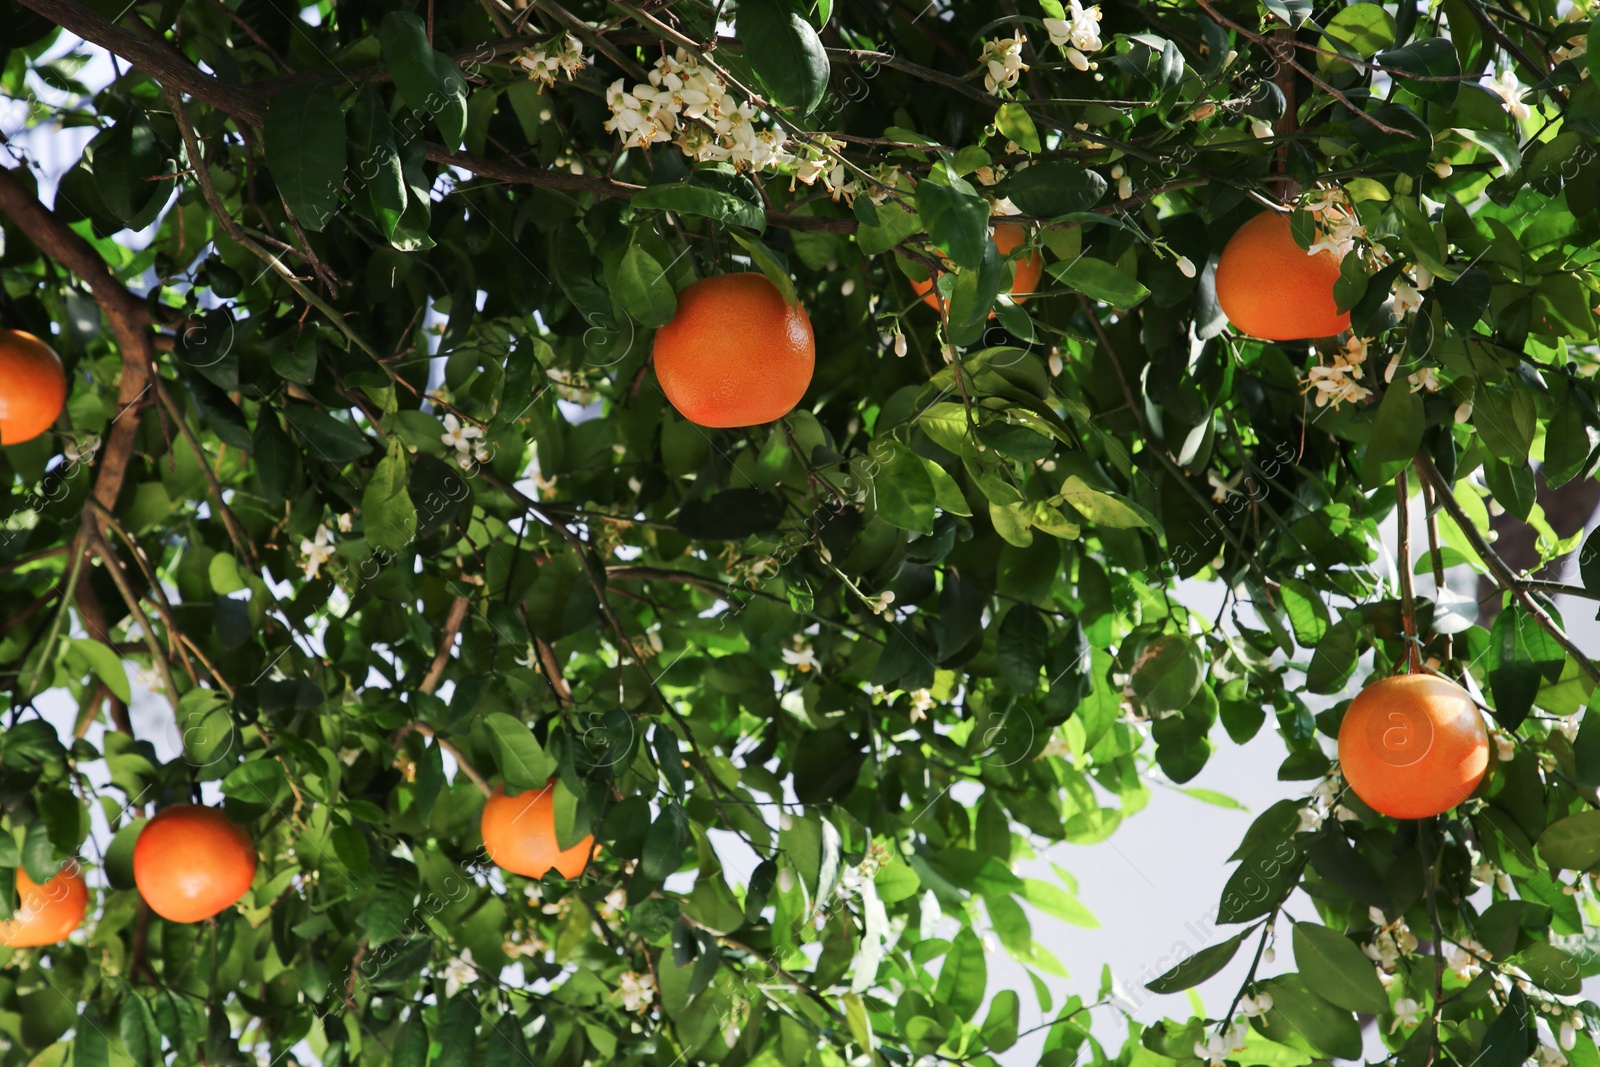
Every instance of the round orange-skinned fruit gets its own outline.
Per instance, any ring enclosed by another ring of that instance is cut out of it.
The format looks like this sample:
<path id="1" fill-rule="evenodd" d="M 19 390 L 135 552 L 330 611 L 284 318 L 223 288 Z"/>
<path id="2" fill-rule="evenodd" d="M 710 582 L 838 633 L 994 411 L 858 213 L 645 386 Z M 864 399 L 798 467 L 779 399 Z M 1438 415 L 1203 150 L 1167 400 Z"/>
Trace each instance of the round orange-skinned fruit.
<path id="1" fill-rule="evenodd" d="M 62 363 L 53 348 L 32 334 L 16 330 L 0 330 L 0 446 L 18 444 L 35 438 L 50 428 L 65 406 L 67 383 Z"/>
<path id="2" fill-rule="evenodd" d="M 257 867 L 257 854 L 249 835 L 217 809 L 191 804 L 178 804 L 163 809 L 150 819 L 134 844 L 133 863 L 135 882 L 144 901 L 159 915 L 170 921 L 192 923 L 215 916 L 237 902 L 252 885 Z"/>
<path id="3" fill-rule="evenodd" d="M 1015 303 L 1021 304 L 1037 289 L 1044 265 L 1042 256 L 1036 251 L 1023 258 L 1015 261 L 1010 294 Z M 1027 232 L 1022 226 L 1012 223 L 1001 223 L 994 227 L 992 240 L 1003 257 L 1009 257 L 1014 250 L 1026 240 Z M 923 301 L 936 311 L 940 310 L 942 301 L 934 290 L 935 278 L 924 280 L 911 280 L 913 291 L 923 296 Z"/>
<path id="4" fill-rule="evenodd" d="M 19 867 L 16 871 L 16 885 L 20 904 L 11 919 L 0 923 L 0 946 L 13 948 L 36 947 L 59 943 L 81 924 L 87 909 L 89 893 L 78 863 L 74 860 L 63 866 L 61 870 L 41 886 L 36 883 Z"/>
<path id="5" fill-rule="evenodd" d="M 689 421 L 708 428 L 744 427 L 774 422 L 797 406 L 813 378 L 816 340 L 805 309 L 789 304 L 774 284 L 759 272 L 718 275 L 696 281 L 678 293 L 678 307 L 672 321 L 655 332 L 653 360 L 657 377 L 670 404 Z"/>
<path id="6" fill-rule="evenodd" d="M 497 786 L 484 807 L 480 825 L 485 848 L 490 859 L 505 870 L 531 878 L 540 878 L 553 869 L 569 880 L 579 877 L 587 866 L 594 842 L 591 834 L 564 850 L 558 847 L 554 817 L 554 787 L 556 779 L 552 778 L 541 789 L 526 791 L 514 797 L 507 796 L 502 786 Z"/>
<path id="7" fill-rule="evenodd" d="M 1333 286 L 1340 276 L 1340 258 L 1326 248 L 1310 254 L 1293 240 L 1288 215 L 1267 211 L 1252 218 L 1237 230 L 1222 252 L 1214 275 L 1218 303 L 1234 327 L 1247 334 L 1267 340 L 1284 341 L 1328 337 L 1349 328 L 1349 313 L 1337 310 Z"/>
<path id="8" fill-rule="evenodd" d="M 1491 745 L 1486 725 L 1468 691 L 1445 679 L 1425 674 L 1409 674 L 1380 679 L 1367 685 L 1349 704 L 1338 734 L 1338 757 L 1343 776 L 1356 795 L 1375 811 L 1394 818 L 1415 819 L 1441 814 L 1467 800 L 1478 788 L 1489 770 Z"/>

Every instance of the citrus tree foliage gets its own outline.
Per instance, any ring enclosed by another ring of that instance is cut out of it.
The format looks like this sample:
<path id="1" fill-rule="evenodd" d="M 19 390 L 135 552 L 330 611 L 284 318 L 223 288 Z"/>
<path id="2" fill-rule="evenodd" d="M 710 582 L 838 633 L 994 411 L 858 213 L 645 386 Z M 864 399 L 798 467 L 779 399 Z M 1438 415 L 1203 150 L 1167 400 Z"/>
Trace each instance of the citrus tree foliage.
<path id="1" fill-rule="evenodd" d="M 1549 597 L 1600 595 L 1600 573 L 1545 521 L 1540 494 L 1595 471 L 1600 105 L 1584 3 L 1106 3 L 820 0 L 416 4 L 20 0 L 0 14 L 4 90 L 20 117 L 0 180 L 5 324 L 51 338 L 70 370 L 71 398 L 55 432 L 2 451 L 0 917 L 14 908 L 14 869 L 41 879 L 78 854 L 98 887 L 84 934 L 51 949 L 0 952 L 0 1046 L 6 1063 L 232 1063 L 313 1053 L 325 1063 L 992 1063 L 1042 1011 L 1046 1064 L 1308 1063 L 1386 1046 L 1401 1063 L 1597 1065 L 1580 979 L 1594 971 L 1590 869 L 1600 862 L 1600 728 L 1581 717 L 1597 675 Z M 1029 931 L 1040 915 L 1091 923 L 1071 884 L 1016 873 L 1051 842 L 1097 843 L 1146 805 L 1151 781 L 1189 782 L 1216 746 L 1282 737 L 1282 800 L 1254 821 L 1221 902 L 1173 901 L 1174 926 L 1193 909 L 1210 939 L 1151 988 L 1176 993 L 1241 953 L 1256 962 L 1226 1016 L 1129 1024 L 1090 961 L 1071 960 L 1071 999 L 985 981 L 998 952 L 1047 977 L 1068 967 Z M 702 431 L 666 405 L 649 366 L 651 336 L 695 277 L 758 269 L 806 307 L 817 334 L 817 374 L 800 408 L 772 426 Z M 1425 665 L 1464 682 L 1494 715 L 1499 762 L 1488 790 L 1438 820 L 1397 824 L 1345 793 L 1329 755 L 1349 686 L 1405 667 L 1411 632 Z M 1318 343 L 1263 344 L 1227 328 L 1210 264 L 1240 222 L 1282 204 L 1300 243 L 1339 252 L 1350 334 Z M 240 907 L 192 927 L 153 919 L 132 886 L 128 857 L 143 816 L 195 794 L 219 804 L 257 840 L 262 866 Z M 486 784 L 525 790 L 553 778 L 559 839 L 598 838 L 585 875 L 536 884 L 488 865 L 476 832 Z M 1490 544 L 1490 513 L 1528 523 L 1569 584 L 1526 578 Z M 1005 297 L 1013 265 L 988 238 L 993 215 L 1025 225 L 1047 276 L 1026 304 Z M 183 756 L 165 761 L 128 718 L 131 671 L 174 712 Z M 94 133 L 58 185 L 41 182 L 32 152 L 77 127 Z M 1407 572 L 1487 576 L 1489 598 L 1394 584 L 1388 558 Z M 110 84 L 83 85 L 76 36 L 118 56 Z M 47 690 L 77 701 L 78 735 L 59 734 L 36 711 Z M 1181 579 L 1226 591 L 1218 614 L 1186 608 Z M 1399 488 L 1429 512 L 1385 544 Z M 104 855 L 85 840 L 96 808 L 114 832 Z"/>

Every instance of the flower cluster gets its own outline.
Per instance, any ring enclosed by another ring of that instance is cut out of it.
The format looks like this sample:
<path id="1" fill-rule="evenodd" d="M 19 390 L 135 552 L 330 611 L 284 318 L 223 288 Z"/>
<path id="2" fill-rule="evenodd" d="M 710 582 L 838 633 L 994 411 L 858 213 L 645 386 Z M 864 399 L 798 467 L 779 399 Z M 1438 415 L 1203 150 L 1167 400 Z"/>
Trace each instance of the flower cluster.
<path id="1" fill-rule="evenodd" d="M 655 997 L 655 980 L 652 974 L 641 974 L 629 971 L 620 975 L 618 989 L 624 1009 L 629 1012 L 642 1013 L 648 1010 Z"/>
<path id="2" fill-rule="evenodd" d="M 1249 1032 L 1249 1019 L 1267 1015 L 1272 1009 L 1273 1003 L 1270 994 L 1262 993 L 1242 997 L 1239 1003 L 1240 1015 L 1226 1028 L 1210 1035 L 1206 1040 L 1195 1042 L 1193 1049 L 1194 1055 L 1211 1067 L 1223 1067 L 1226 1062 L 1244 1050 Z"/>
<path id="3" fill-rule="evenodd" d="M 792 170 L 791 192 L 796 181 L 812 187 L 820 180 L 835 202 L 841 199 L 852 206 L 860 190 L 858 183 L 849 173 L 839 153 L 839 142 L 825 134 L 817 134 L 798 146 L 794 153 Z"/>
<path id="4" fill-rule="evenodd" d="M 522 68 L 530 78 L 546 87 L 553 86 L 560 75 L 571 81 L 589 64 L 583 53 L 581 43 L 570 33 L 565 35 L 560 51 L 550 51 L 543 48 L 525 50 L 514 58 L 513 64 Z"/>
<path id="5" fill-rule="evenodd" d="M 1367 354 L 1368 339 L 1352 337 L 1335 357 L 1332 365 L 1319 365 L 1312 368 L 1303 383 L 1304 391 L 1315 391 L 1315 403 L 1318 408 L 1332 404 L 1336 410 L 1341 403 L 1363 401 L 1371 395 L 1371 390 L 1360 384 L 1365 375 L 1364 364 Z"/>
<path id="6" fill-rule="evenodd" d="M 1384 973 L 1379 977 L 1385 977 L 1393 973 L 1401 957 L 1415 952 L 1419 944 L 1415 935 L 1411 932 L 1402 916 L 1389 923 L 1380 908 L 1369 908 L 1369 919 L 1378 928 L 1371 943 L 1363 947 L 1363 951 Z"/>
<path id="7" fill-rule="evenodd" d="M 453 414 L 446 414 L 443 419 L 446 432 L 440 436 L 442 443 L 456 451 L 458 463 L 463 470 L 470 469 L 474 462 L 485 463 L 491 458 L 483 440 L 483 430 L 479 427 L 469 424 L 464 424 Z"/>
<path id="8" fill-rule="evenodd" d="M 1068 19 L 1045 18 L 1044 24 L 1053 44 L 1062 51 L 1069 63 L 1081 72 L 1097 69 L 1097 64 L 1088 59 L 1088 54 L 1098 51 L 1104 46 L 1099 34 L 1101 12 L 1098 4 L 1086 8 L 1077 0 L 1069 0 Z"/>
<path id="9" fill-rule="evenodd" d="M 986 90 L 993 95 L 999 95 L 1014 88 L 1022 72 L 1030 68 L 1022 61 L 1022 50 L 1025 42 L 1019 29 L 1012 37 L 994 39 L 985 42 L 980 59 L 984 72 Z"/>
<path id="10" fill-rule="evenodd" d="M 1482 963 L 1492 957 L 1487 948 L 1471 938 L 1458 942 L 1447 941 L 1441 946 L 1446 966 L 1456 977 L 1464 981 L 1469 981 L 1482 972 Z"/>
<path id="11" fill-rule="evenodd" d="M 1357 819 L 1356 814 L 1337 802 L 1343 787 L 1337 775 L 1330 775 L 1323 778 L 1311 795 L 1307 805 L 1298 809 L 1299 821 L 1297 832 L 1313 832 L 1319 829 L 1330 814 L 1341 821 Z"/>
<path id="12" fill-rule="evenodd" d="M 756 125 L 761 114 L 752 102 L 736 100 L 719 74 L 702 65 L 699 58 L 680 48 L 675 55 L 660 57 L 644 81 L 627 90 L 623 79 L 616 80 L 606 91 L 605 98 L 612 115 L 604 127 L 620 136 L 625 147 L 645 147 L 671 141 L 693 160 L 728 162 L 740 169 L 763 170 L 794 161 L 784 132 Z"/>
<path id="13" fill-rule="evenodd" d="M 819 667 L 820 665 L 810 644 L 800 635 L 796 635 L 793 639 L 793 649 L 783 649 L 781 653 L 783 661 L 801 672 L 808 672 Z"/>

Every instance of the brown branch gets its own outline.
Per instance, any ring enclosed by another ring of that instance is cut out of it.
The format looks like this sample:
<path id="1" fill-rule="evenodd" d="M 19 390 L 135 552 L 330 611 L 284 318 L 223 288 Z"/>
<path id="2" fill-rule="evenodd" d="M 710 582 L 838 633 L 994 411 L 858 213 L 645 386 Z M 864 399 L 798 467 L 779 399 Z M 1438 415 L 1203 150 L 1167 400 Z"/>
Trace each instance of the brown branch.
<path id="1" fill-rule="evenodd" d="M 1402 469 L 1395 477 L 1395 488 L 1397 504 L 1398 554 L 1398 575 L 1403 635 L 1409 672 L 1417 672 L 1421 664 L 1420 646 L 1411 568 L 1409 497 L 1408 478 Z"/>
<path id="2" fill-rule="evenodd" d="M 434 657 L 419 687 L 421 692 L 431 695 L 437 687 L 449 662 L 455 641 L 470 607 L 470 600 L 463 596 L 457 596 L 452 603 L 446 618 L 443 632 Z"/>
<path id="3" fill-rule="evenodd" d="M 160 675 L 169 701 L 176 710 L 179 699 L 179 691 L 166 656 L 163 654 L 150 621 L 140 605 L 137 593 L 133 590 L 125 570 L 108 542 L 96 528 L 92 535 L 91 549 L 99 556 L 138 626 L 142 637 L 151 655 L 153 664 Z"/>
<path id="4" fill-rule="evenodd" d="M 1444 478 L 1426 452 L 1418 452 L 1415 462 L 1419 474 L 1433 486 L 1436 500 L 1449 514 L 1484 564 L 1496 584 L 1511 594 L 1534 621 L 1551 636 L 1593 681 L 1600 682 L 1600 670 L 1551 617 L 1533 597 L 1524 580 L 1519 578 L 1489 544 L 1456 499 L 1453 488 Z"/>
<path id="5" fill-rule="evenodd" d="M 433 739 L 442 750 L 450 753 L 462 771 L 486 797 L 493 793 L 486 780 L 466 758 L 454 744 L 438 735 L 432 727 L 419 721 L 412 721 L 399 728 L 392 739 L 392 743 L 397 749 L 407 734 L 414 731 Z"/>

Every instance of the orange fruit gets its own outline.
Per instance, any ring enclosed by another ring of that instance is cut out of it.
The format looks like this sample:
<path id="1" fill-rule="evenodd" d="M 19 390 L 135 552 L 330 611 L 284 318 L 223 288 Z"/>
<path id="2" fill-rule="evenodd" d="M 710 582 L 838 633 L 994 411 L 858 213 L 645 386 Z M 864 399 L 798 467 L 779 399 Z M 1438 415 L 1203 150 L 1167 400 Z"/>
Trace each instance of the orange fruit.
<path id="1" fill-rule="evenodd" d="M 505 870 L 532 878 L 540 878 L 553 869 L 569 880 L 579 877 L 587 866 L 594 840 L 591 834 L 565 850 L 558 848 L 554 817 L 554 786 L 556 779 L 550 778 L 541 789 L 524 792 L 515 797 L 507 797 L 502 786 L 498 786 L 485 804 L 480 823 L 485 848 L 490 859 Z"/>
<path id="2" fill-rule="evenodd" d="M 249 835 L 217 809 L 190 804 L 177 804 L 161 810 L 145 825 L 134 846 L 133 866 L 136 885 L 145 902 L 159 915 L 174 922 L 198 922 L 218 914 L 239 900 L 252 884 L 257 868 L 257 854 Z"/>
<path id="3" fill-rule="evenodd" d="M 710 428 L 746 427 L 775 421 L 793 409 L 808 388 L 814 371 L 815 345 L 812 327 L 804 309 L 790 305 L 766 276 L 751 272 L 716 276 L 696 281 L 680 292 L 675 317 L 654 335 L 653 358 L 657 377 L 670 404 L 689 421 Z"/>
<path id="4" fill-rule="evenodd" d="M 1311 255 L 1293 240 L 1288 215 L 1267 211 L 1252 218 L 1236 231 L 1221 254 L 1215 273 L 1215 289 L 1220 306 L 1232 324 L 1242 332 L 1263 339 L 1280 341 L 1328 337 L 1349 328 L 1349 313 L 1338 312 L 1332 288 L 1340 276 L 1340 258 L 1326 248 Z"/>
<path id="5" fill-rule="evenodd" d="M 1041 255 L 1036 251 L 1025 258 L 1014 262 L 1013 280 L 1010 295 L 1017 304 L 1024 303 L 1027 296 L 1035 292 L 1042 274 L 1044 265 Z M 1026 240 L 1027 232 L 1022 226 L 1012 223 L 1001 223 L 994 227 L 992 239 L 1002 256 L 1007 257 Z M 935 278 L 920 281 L 911 280 L 913 291 L 922 296 L 925 303 L 936 311 L 940 310 L 942 300 L 934 290 Z"/>
<path id="6" fill-rule="evenodd" d="M 61 942 L 82 923 L 88 904 L 88 889 L 77 862 L 72 860 L 42 886 L 32 881 L 22 868 L 16 868 L 16 883 L 20 904 L 12 919 L 0 923 L 0 945 L 12 948 L 37 947 Z"/>
<path id="7" fill-rule="evenodd" d="M 1345 779 L 1357 795 L 1375 811 L 1394 818 L 1415 819 L 1437 815 L 1462 803 L 1479 787 L 1490 767 L 1490 738 L 1484 722 L 1467 690 L 1447 680 L 1426 674 L 1409 674 L 1380 679 L 1367 685 L 1349 704 L 1338 734 L 1338 758 Z"/>
<path id="8" fill-rule="evenodd" d="M 50 428 L 60 414 L 65 404 L 67 388 L 65 373 L 59 357 L 51 347 L 30 333 L 14 330 L 0 330 L 0 445 L 18 444 L 35 438 Z"/>

